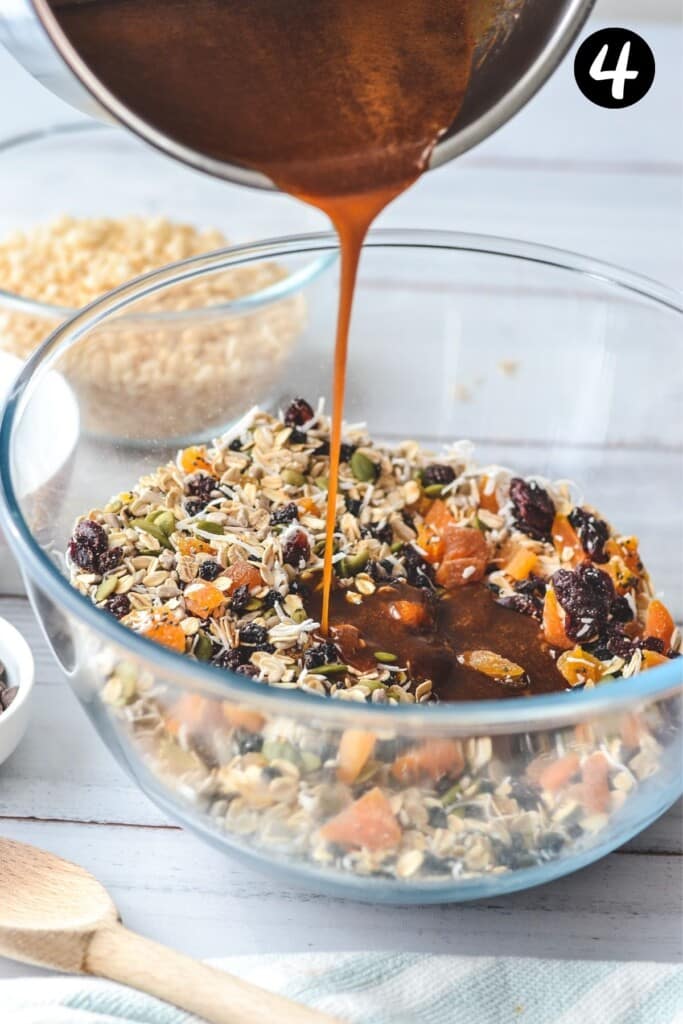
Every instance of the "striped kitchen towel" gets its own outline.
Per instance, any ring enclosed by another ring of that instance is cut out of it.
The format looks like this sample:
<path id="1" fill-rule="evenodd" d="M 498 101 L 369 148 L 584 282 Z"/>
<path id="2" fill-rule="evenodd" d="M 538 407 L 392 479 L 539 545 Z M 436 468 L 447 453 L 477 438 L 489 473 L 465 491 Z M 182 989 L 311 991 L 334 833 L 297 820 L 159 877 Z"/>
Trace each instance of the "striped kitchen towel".
<path id="1" fill-rule="evenodd" d="M 241 956 L 214 962 L 240 977 L 335 1015 L 352 1024 L 616 1024 L 683 1024 L 683 966 L 675 964 L 560 961 L 529 959 L 472 958 L 399 953 L 325 954 Z M 196 1024 L 196 1019 L 158 1001 L 113 984 L 81 978 L 33 978 L 0 982 L 0 1022 L 9 1024 Z"/>

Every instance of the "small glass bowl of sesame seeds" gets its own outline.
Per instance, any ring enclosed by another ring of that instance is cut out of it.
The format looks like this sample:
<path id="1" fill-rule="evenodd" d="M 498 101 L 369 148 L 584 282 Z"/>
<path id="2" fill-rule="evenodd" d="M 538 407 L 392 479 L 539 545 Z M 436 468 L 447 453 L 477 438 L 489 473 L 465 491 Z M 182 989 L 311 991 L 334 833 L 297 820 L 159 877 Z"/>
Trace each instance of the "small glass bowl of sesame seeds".
<path id="1" fill-rule="evenodd" d="M 133 312 L 149 291 L 178 288 L 190 274 L 215 275 L 242 263 L 276 259 L 287 271 L 312 258 L 335 258 L 336 240 L 327 235 L 217 253 L 122 288 L 63 326 L 21 378 L 0 431 L 1 516 L 56 654 L 99 732 L 143 787 L 168 813 L 214 844 L 302 879 L 313 888 L 375 901 L 434 902 L 481 897 L 544 882 L 589 863 L 637 833 L 680 796 L 682 755 L 680 623 L 683 609 L 680 537 L 683 484 L 674 411 L 683 394 L 683 368 L 672 357 L 681 330 L 681 301 L 667 290 L 609 267 L 534 246 L 454 235 L 378 232 L 365 246 L 352 337 L 334 560 L 336 585 L 329 637 L 321 635 L 319 593 L 329 461 L 329 376 L 337 286 L 334 274 L 322 274 L 302 288 L 308 316 L 291 363 L 271 399 L 246 384 L 242 415 L 215 435 L 210 422 L 195 443 L 177 446 L 169 408 L 159 420 L 156 442 L 141 449 L 81 436 L 72 474 L 37 508 L 24 498 L 21 427 L 35 414 L 32 393 L 41 375 L 59 368 L 77 338 L 90 337 L 112 308 Z M 406 635 L 430 629 L 437 601 L 475 609 L 477 614 L 518 616 L 519 634 L 538 634 L 549 669 L 534 669 L 513 637 L 504 648 L 501 632 L 469 644 L 466 621 L 449 649 L 426 643 L 407 656 Z M 357 618 L 383 600 L 394 621 L 372 639 Z M 649 386 L 651 367 L 667 364 L 671 371 Z"/>

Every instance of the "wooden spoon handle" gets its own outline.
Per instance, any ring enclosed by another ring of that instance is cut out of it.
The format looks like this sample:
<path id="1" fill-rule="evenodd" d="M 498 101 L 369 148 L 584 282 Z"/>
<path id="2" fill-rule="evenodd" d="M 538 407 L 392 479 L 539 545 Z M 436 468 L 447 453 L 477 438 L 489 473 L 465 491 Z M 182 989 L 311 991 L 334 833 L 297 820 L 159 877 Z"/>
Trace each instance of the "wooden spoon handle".
<path id="1" fill-rule="evenodd" d="M 84 973 L 107 978 L 147 993 L 205 1019 L 212 1024 L 273 1024 L 278 1021 L 294 1024 L 341 1024 L 336 1019 L 264 990 L 138 935 L 119 924 L 94 932 L 82 966 Z"/>

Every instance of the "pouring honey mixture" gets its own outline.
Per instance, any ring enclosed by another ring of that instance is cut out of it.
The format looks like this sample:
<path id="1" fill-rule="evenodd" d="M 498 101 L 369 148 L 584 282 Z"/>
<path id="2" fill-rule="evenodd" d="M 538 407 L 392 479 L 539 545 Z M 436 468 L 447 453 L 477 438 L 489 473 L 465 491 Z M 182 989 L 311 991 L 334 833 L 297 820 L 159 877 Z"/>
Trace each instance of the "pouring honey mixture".
<path id="1" fill-rule="evenodd" d="M 296 4 L 168 0 L 106 0 L 85 4 L 54 0 L 53 8 L 69 40 L 103 83 L 135 113 L 180 143 L 216 159 L 260 170 L 282 189 L 326 212 L 338 232 L 342 256 L 331 422 L 301 398 L 292 403 L 281 422 L 257 411 L 216 448 L 189 449 L 157 476 L 158 504 L 143 511 L 125 498 L 77 525 L 69 550 L 73 582 L 128 625 L 169 647 L 270 682 L 295 681 L 304 688 L 334 694 L 353 690 L 371 700 L 462 700 L 547 692 L 631 673 L 671 655 L 675 632 L 668 612 L 653 597 L 633 539 L 620 538 L 594 510 L 575 505 L 565 490 L 508 475 L 490 475 L 457 454 L 438 459 L 412 445 L 393 450 L 376 447 L 366 435 L 343 435 L 345 378 L 353 296 L 362 244 L 372 220 L 424 172 L 435 143 L 454 121 L 465 97 L 476 48 L 496 11 L 490 0 L 301 0 Z M 128 560 L 144 551 L 161 554 L 168 574 L 160 587 L 126 584 Z"/>

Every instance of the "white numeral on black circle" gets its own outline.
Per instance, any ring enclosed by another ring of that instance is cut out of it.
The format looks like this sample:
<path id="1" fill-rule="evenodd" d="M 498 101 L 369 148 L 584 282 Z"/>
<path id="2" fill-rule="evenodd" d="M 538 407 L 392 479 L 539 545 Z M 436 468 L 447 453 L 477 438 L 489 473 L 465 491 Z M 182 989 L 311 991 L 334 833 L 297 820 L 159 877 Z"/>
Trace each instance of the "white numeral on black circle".
<path id="1" fill-rule="evenodd" d="M 625 84 L 627 80 L 634 80 L 638 78 L 639 71 L 629 69 L 629 61 L 631 49 L 631 42 L 624 42 L 615 68 L 611 70 L 605 68 L 605 61 L 608 55 L 609 47 L 607 43 L 603 45 L 592 63 L 589 73 L 591 78 L 596 81 L 612 80 L 612 97 L 616 100 L 624 100 Z"/>

